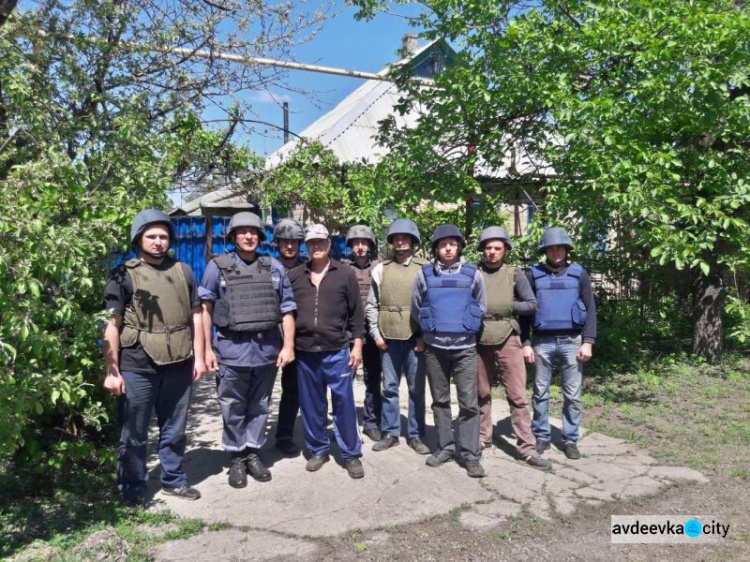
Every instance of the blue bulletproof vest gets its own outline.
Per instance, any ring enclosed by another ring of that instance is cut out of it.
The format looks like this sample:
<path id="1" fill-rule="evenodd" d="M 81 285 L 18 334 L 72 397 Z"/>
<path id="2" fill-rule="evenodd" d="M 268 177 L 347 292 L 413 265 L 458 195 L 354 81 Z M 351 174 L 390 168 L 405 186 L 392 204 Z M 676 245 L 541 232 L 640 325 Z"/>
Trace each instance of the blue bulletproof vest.
<path id="1" fill-rule="evenodd" d="M 564 275 L 558 276 L 551 275 L 542 265 L 534 266 L 531 271 L 534 281 L 536 296 L 539 306 L 535 316 L 534 328 L 541 331 L 554 330 L 581 330 L 586 320 L 586 308 L 580 297 L 579 280 L 583 270 L 581 264 L 571 263 Z"/>
<path id="2" fill-rule="evenodd" d="M 434 332 L 452 334 L 468 335 L 478 333 L 482 324 L 482 315 L 479 304 L 473 295 L 471 287 L 477 267 L 469 264 L 463 264 L 459 273 L 455 274 L 438 273 L 434 264 L 428 263 L 423 268 L 423 273 L 426 281 L 427 289 L 420 312 L 420 327 L 423 332 Z"/>

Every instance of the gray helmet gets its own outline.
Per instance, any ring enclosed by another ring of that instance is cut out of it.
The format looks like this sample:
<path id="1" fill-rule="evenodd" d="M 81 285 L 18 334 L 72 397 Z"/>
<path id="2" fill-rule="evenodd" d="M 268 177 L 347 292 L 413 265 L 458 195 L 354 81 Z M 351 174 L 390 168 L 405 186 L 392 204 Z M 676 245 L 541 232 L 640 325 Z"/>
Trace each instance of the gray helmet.
<path id="1" fill-rule="evenodd" d="M 232 217 L 225 233 L 225 238 L 230 238 L 236 229 L 243 227 L 255 228 L 258 232 L 260 241 L 266 241 L 266 236 L 265 229 L 259 216 L 251 212 L 240 212 L 232 216 Z"/>
<path id="2" fill-rule="evenodd" d="M 393 237 L 398 234 L 404 234 L 412 236 L 416 240 L 416 244 L 420 244 L 421 240 L 419 231 L 415 223 L 408 219 L 396 219 L 391 224 L 387 236 L 387 242 L 392 245 L 393 241 Z"/>
<path id="3" fill-rule="evenodd" d="M 138 213 L 134 218 L 131 227 L 130 236 L 131 244 L 135 250 L 137 243 L 141 236 L 148 226 L 155 224 L 165 224 L 168 230 L 170 239 L 170 246 L 174 245 L 175 233 L 174 228 L 168 215 L 161 211 L 154 209 L 147 209 Z"/>
<path id="4" fill-rule="evenodd" d="M 512 244 L 509 236 L 507 232 L 504 228 L 498 226 L 486 228 L 483 230 L 478 241 L 477 246 L 480 251 L 483 249 L 485 243 L 491 240 L 502 240 L 506 245 L 508 250 L 512 250 Z"/>
<path id="5" fill-rule="evenodd" d="M 465 245 L 465 240 L 459 229 L 455 225 L 449 224 L 445 224 L 437 227 L 434 232 L 432 242 L 432 248 L 435 249 L 440 239 L 451 237 L 457 239 L 462 249 Z"/>
<path id="6" fill-rule="evenodd" d="M 273 233 L 274 239 L 278 240 L 282 239 L 289 240 L 298 240 L 300 241 L 304 239 L 304 232 L 302 226 L 295 220 L 291 218 L 284 218 L 279 221 L 275 227 Z"/>
<path id="7" fill-rule="evenodd" d="M 346 237 L 346 245 L 351 247 L 353 239 L 360 238 L 368 240 L 372 245 L 373 248 L 377 246 L 377 242 L 374 234 L 371 228 L 365 225 L 353 225 L 348 231 Z"/>
<path id="8" fill-rule="evenodd" d="M 565 229 L 558 227 L 553 227 L 545 230 L 542 234 L 538 248 L 538 252 L 542 253 L 547 247 L 559 245 L 564 246 L 571 252 L 574 248 L 572 241 Z"/>

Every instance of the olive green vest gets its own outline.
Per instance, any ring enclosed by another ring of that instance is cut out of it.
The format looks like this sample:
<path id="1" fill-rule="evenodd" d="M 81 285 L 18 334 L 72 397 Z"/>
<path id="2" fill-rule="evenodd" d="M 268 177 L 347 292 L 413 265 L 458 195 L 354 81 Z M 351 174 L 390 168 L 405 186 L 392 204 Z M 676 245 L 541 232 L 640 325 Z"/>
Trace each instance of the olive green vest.
<path id="1" fill-rule="evenodd" d="M 120 337 L 121 347 L 130 347 L 140 342 L 144 350 L 156 365 L 166 365 L 180 362 L 192 357 L 192 340 L 189 289 L 179 262 L 167 258 L 162 269 L 157 269 L 138 259 L 132 259 L 124 263 L 130 276 L 133 286 L 133 295 L 131 303 L 126 307 Z"/>
<path id="2" fill-rule="evenodd" d="M 487 299 L 487 311 L 484 317 L 482 330 L 478 341 L 479 345 L 498 345 L 504 343 L 513 332 L 520 334 L 520 326 L 517 320 L 513 315 L 514 283 L 515 267 L 504 264 L 498 272 L 488 274 L 480 264 L 479 268 L 485 284 Z"/>
<path id="3" fill-rule="evenodd" d="M 408 340 L 418 329 L 418 325 L 411 317 L 411 302 L 413 287 L 419 272 L 425 264 L 424 260 L 412 257 L 410 264 L 406 267 L 391 260 L 384 262 L 382 281 L 380 285 L 379 314 L 378 327 L 384 338 L 398 340 Z"/>

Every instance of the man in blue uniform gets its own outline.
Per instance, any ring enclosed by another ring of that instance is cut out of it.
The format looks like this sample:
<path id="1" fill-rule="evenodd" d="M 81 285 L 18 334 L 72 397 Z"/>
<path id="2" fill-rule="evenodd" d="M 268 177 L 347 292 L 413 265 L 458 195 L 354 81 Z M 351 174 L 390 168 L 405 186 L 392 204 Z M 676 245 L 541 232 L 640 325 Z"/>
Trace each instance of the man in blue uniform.
<path id="1" fill-rule="evenodd" d="M 265 238 L 265 232 L 258 216 L 247 211 L 232 216 L 226 235 L 234 244 L 233 252 L 212 258 L 207 266 L 200 291 L 203 307 L 206 338 L 210 338 L 211 325 L 216 324 L 215 352 L 209 345 L 206 350 L 206 363 L 209 370 L 218 371 L 217 392 L 223 420 L 222 446 L 232 456 L 227 482 L 234 488 L 246 487 L 248 472 L 257 481 L 265 482 L 271 479 L 271 474 L 261 461 L 259 451 L 265 442 L 269 403 L 277 370 L 294 360 L 294 312 L 296 308 L 291 287 L 284 268 L 277 260 L 257 254 L 258 246 Z M 283 346 L 279 323 L 283 329 Z"/>

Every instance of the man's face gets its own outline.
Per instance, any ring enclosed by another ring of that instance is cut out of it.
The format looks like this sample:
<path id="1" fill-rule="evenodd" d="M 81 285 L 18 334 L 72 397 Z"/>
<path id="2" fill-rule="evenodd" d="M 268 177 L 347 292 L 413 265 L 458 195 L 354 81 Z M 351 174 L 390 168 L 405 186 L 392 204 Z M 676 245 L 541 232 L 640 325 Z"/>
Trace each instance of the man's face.
<path id="1" fill-rule="evenodd" d="M 330 240 L 326 238 L 327 239 L 312 239 L 306 242 L 307 249 L 311 259 L 314 260 L 321 260 L 327 258 L 330 247 Z"/>
<path id="2" fill-rule="evenodd" d="M 280 254 L 283 258 L 290 259 L 294 259 L 298 257 L 300 250 L 300 241 L 293 239 L 280 239 L 277 241 Z"/>
<path id="3" fill-rule="evenodd" d="M 149 254 L 159 254 L 167 252 L 170 246 L 169 231 L 167 227 L 162 225 L 154 225 L 149 227 L 143 232 L 140 243 L 142 250 Z"/>
<path id="4" fill-rule="evenodd" d="M 491 267 L 499 267 L 502 265 L 507 249 L 505 243 L 501 240 L 489 240 L 484 245 L 483 252 L 484 262 Z"/>
<path id="5" fill-rule="evenodd" d="M 362 238 L 355 238 L 351 240 L 352 254 L 356 257 L 366 257 L 370 250 L 370 243 L 368 239 Z"/>
<path id="6" fill-rule="evenodd" d="M 562 245 L 547 246 L 544 251 L 547 260 L 550 265 L 554 266 L 558 266 L 565 262 L 567 255 L 567 248 Z"/>
<path id="7" fill-rule="evenodd" d="M 407 234 L 396 234 L 393 236 L 392 243 L 393 249 L 396 254 L 399 254 L 411 251 L 413 250 L 413 240 L 411 236 Z"/>
<path id="8" fill-rule="evenodd" d="M 252 227 L 240 227 L 234 230 L 235 248 L 243 252 L 250 253 L 255 252 L 258 248 L 260 237 L 258 230 Z"/>
<path id="9" fill-rule="evenodd" d="M 452 265 L 458 261 L 460 246 L 458 241 L 456 238 L 448 237 L 449 238 L 444 238 L 438 241 L 437 245 L 438 259 L 446 265 Z"/>

